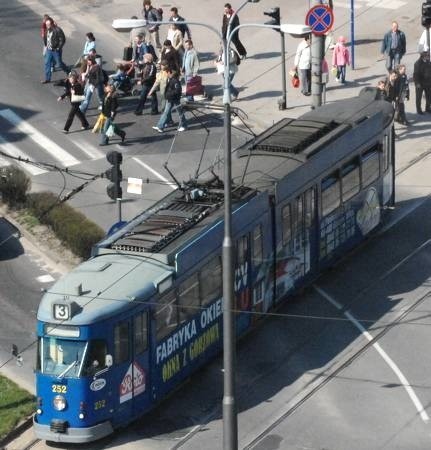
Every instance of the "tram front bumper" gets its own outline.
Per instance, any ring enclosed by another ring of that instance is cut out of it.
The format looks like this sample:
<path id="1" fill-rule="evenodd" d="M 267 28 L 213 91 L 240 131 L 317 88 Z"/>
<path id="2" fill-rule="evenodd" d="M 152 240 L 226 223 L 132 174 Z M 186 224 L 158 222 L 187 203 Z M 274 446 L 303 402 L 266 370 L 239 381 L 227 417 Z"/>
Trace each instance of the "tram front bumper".
<path id="1" fill-rule="evenodd" d="M 53 431 L 51 425 L 43 425 L 38 423 L 35 414 L 33 417 L 33 426 L 36 437 L 43 440 L 55 442 L 74 443 L 85 443 L 94 441 L 102 438 L 112 433 L 113 429 L 111 423 L 108 421 L 101 423 L 91 427 L 83 428 L 73 428 L 69 427 L 65 423 L 62 431 Z M 60 428 L 57 423 L 57 428 Z"/>

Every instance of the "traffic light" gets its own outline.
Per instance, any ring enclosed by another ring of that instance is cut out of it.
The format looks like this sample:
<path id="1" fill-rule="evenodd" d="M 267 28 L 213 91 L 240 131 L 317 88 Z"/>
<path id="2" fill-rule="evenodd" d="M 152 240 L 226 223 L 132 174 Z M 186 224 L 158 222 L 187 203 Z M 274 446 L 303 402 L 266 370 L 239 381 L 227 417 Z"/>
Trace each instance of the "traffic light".
<path id="1" fill-rule="evenodd" d="M 428 2 L 422 3 L 422 25 L 427 28 L 431 26 L 431 0 L 426 1 Z"/>
<path id="2" fill-rule="evenodd" d="M 111 151 L 107 153 L 106 157 L 108 162 L 113 166 L 104 172 L 107 179 L 111 181 L 107 188 L 107 193 L 110 198 L 114 200 L 121 199 L 122 197 L 122 187 L 121 189 L 122 173 L 121 168 L 120 168 L 123 158 L 121 153 L 117 151 Z"/>
<path id="3" fill-rule="evenodd" d="M 266 22 L 265 21 L 265 25 L 278 26 L 280 26 L 280 8 L 278 7 L 273 7 L 275 8 L 271 8 L 269 11 L 265 11 L 264 14 L 272 18 L 270 21 Z M 277 30 L 275 31 L 279 31 L 281 30 Z"/>

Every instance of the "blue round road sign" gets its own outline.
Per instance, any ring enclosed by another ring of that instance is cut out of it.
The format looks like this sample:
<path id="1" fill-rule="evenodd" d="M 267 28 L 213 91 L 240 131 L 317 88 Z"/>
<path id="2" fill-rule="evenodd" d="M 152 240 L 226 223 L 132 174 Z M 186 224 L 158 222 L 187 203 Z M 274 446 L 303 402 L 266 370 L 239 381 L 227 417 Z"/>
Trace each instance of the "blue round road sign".
<path id="1" fill-rule="evenodd" d="M 332 10 L 328 6 L 324 5 L 316 5 L 309 10 L 306 16 L 305 22 L 311 29 L 313 34 L 318 35 L 322 35 L 329 31 L 332 27 L 334 18 Z"/>

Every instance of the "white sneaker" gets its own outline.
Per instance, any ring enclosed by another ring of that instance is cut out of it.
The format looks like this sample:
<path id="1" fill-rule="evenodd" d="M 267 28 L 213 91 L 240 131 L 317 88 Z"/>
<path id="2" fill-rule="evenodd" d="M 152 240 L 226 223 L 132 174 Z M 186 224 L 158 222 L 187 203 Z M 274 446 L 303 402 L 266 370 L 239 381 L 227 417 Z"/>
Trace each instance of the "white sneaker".
<path id="1" fill-rule="evenodd" d="M 186 128 L 184 127 L 180 127 L 176 130 L 179 132 L 187 131 L 186 130 Z"/>
<path id="2" fill-rule="evenodd" d="M 152 129 L 153 129 L 159 132 L 159 133 L 163 133 L 163 130 L 161 129 L 157 126 L 153 126 Z"/>

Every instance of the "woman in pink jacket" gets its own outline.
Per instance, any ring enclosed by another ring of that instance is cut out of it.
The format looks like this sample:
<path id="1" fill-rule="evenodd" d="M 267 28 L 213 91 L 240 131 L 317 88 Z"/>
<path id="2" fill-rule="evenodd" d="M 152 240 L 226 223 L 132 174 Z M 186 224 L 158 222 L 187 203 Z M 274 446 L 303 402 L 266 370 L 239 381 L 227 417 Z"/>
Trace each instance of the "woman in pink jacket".
<path id="1" fill-rule="evenodd" d="M 346 43 L 346 39 L 344 36 L 340 36 L 337 43 L 334 48 L 333 51 L 332 63 L 333 67 L 337 69 L 336 81 L 343 83 L 345 83 L 346 65 L 350 65 L 350 54 L 348 49 L 345 45 Z"/>

